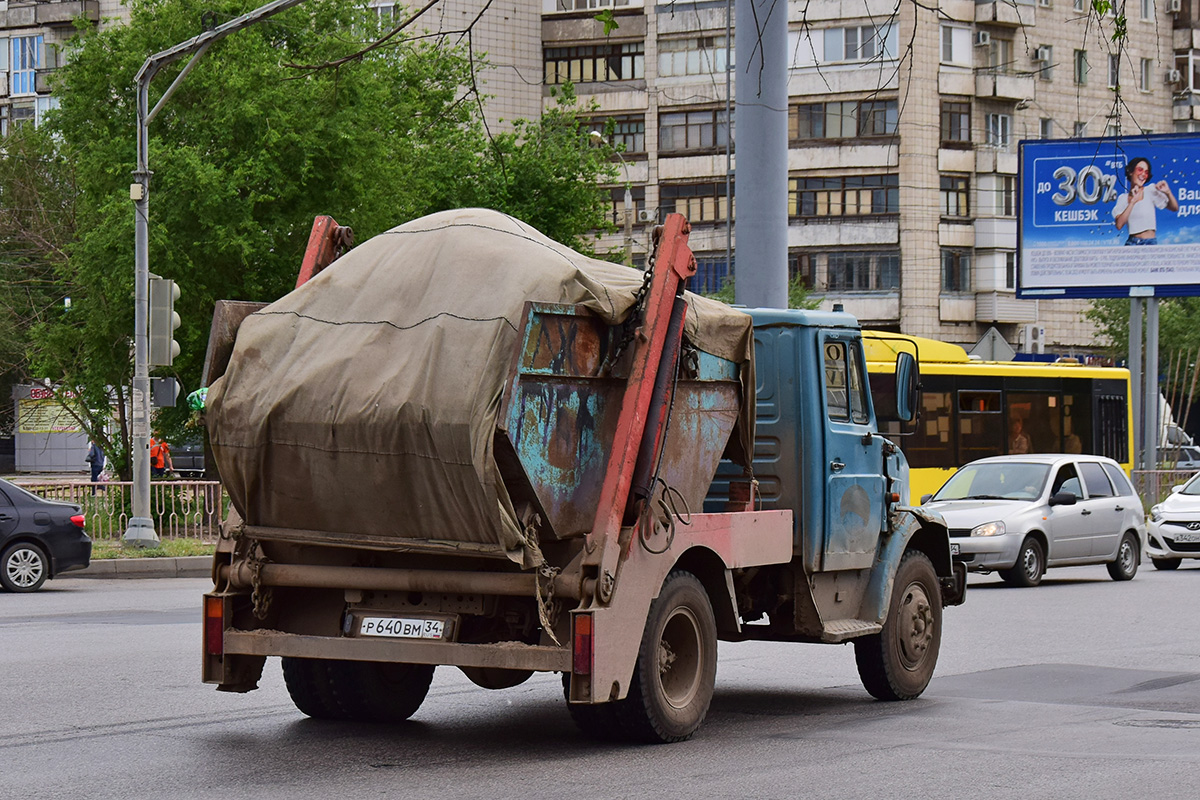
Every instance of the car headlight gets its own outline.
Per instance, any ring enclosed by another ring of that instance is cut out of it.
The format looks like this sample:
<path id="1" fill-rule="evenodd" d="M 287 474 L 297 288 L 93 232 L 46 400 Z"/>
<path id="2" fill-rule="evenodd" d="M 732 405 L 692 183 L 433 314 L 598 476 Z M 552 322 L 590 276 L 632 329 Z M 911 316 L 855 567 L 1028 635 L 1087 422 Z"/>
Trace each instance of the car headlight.
<path id="1" fill-rule="evenodd" d="M 1162 504 L 1157 504 L 1151 508 L 1150 512 L 1151 520 L 1158 523 L 1162 518 Z"/>
<path id="2" fill-rule="evenodd" d="M 981 536 L 990 536 L 1003 535 L 1005 532 L 1005 525 L 1003 521 L 995 521 L 982 524 L 972 529 L 970 534 L 972 537 Z"/>

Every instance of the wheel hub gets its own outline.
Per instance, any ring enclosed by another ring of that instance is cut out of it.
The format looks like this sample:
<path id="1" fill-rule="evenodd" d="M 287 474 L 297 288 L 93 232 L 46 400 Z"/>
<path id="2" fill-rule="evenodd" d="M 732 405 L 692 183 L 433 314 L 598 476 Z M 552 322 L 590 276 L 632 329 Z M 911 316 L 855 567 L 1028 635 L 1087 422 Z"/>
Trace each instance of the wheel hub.
<path id="1" fill-rule="evenodd" d="M 21 550 L 12 554 L 6 565 L 7 574 L 12 583 L 22 588 L 34 585 L 41 578 L 43 567 L 41 559 L 33 552 L 29 550 Z"/>
<path id="2" fill-rule="evenodd" d="M 687 608 L 679 608 L 668 619 L 663 629 L 658 646 L 658 672 L 662 695 L 670 705 L 676 708 L 686 707 L 693 699 L 701 687 L 703 673 L 701 662 L 702 645 L 699 622 Z"/>
<path id="3" fill-rule="evenodd" d="M 923 586 L 914 582 L 905 593 L 903 604 L 899 619 L 908 621 L 908 625 L 902 630 L 899 639 L 900 656 L 905 668 L 916 669 L 928 653 L 934 634 L 935 621 L 932 606 Z"/>

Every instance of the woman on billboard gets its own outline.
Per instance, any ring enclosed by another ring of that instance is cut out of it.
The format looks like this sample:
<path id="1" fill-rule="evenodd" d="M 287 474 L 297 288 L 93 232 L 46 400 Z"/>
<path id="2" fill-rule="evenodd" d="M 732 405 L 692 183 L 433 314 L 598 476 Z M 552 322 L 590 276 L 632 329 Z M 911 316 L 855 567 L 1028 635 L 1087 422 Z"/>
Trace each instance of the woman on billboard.
<path id="1" fill-rule="evenodd" d="M 1153 245 L 1157 243 L 1156 230 L 1156 209 L 1167 209 L 1173 212 L 1179 210 L 1178 202 L 1164 179 L 1151 185 L 1152 174 L 1150 163 L 1144 156 L 1129 160 L 1125 168 L 1129 191 L 1119 196 L 1113 210 L 1116 228 L 1120 230 L 1128 226 L 1128 237 L 1124 245 Z"/>

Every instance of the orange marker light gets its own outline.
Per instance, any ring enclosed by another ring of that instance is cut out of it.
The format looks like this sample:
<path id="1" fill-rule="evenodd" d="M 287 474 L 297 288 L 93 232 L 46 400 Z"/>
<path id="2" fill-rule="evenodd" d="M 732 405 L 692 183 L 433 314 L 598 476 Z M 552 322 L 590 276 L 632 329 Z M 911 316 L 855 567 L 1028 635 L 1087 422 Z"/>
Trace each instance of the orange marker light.
<path id="1" fill-rule="evenodd" d="M 210 655 L 223 655 L 223 639 L 224 603 L 222 597 L 206 596 L 204 600 L 204 648 L 206 653 Z"/>
<path id="2" fill-rule="evenodd" d="M 590 675 L 592 670 L 593 644 L 593 622 L 592 615 L 588 613 L 583 613 L 574 615 L 573 656 L 573 673 L 583 675 Z"/>

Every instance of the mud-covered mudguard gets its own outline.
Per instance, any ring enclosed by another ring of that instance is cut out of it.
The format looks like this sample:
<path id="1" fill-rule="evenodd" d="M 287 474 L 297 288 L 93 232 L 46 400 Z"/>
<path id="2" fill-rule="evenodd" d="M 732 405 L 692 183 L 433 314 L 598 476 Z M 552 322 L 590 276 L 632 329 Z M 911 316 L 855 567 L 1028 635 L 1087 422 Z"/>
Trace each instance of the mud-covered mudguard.
<path id="1" fill-rule="evenodd" d="M 882 624 L 886 616 L 891 597 L 894 577 L 906 550 L 911 548 L 922 552 L 930 559 L 941 584 L 943 606 L 959 605 L 964 601 L 966 588 L 966 566 L 951 559 L 948 529 L 941 515 L 919 507 L 895 506 L 889 515 L 890 530 L 883 540 L 869 582 L 862 609 L 862 619 L 873 619 Z"/>

